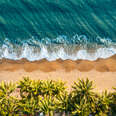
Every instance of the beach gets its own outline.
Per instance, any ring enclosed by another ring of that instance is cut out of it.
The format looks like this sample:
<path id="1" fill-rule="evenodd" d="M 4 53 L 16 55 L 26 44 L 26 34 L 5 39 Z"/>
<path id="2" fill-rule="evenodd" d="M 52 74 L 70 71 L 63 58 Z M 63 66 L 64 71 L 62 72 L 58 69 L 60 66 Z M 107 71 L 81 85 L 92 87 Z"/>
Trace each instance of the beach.
<path id="1" fill-rule="evenodd" d="M 88 79 L 93 81 L 94 83 L 95 91 L 100 92 L 101 92 L 107 89 L 108 91 L 112 91 L 112 87 L 116 87 L 116 55 L 106 59 L 99 59 L 95 61 L 81 60 L 74 61 L 70 60 L 62 60 L 50 61 L 50 62 L 44 59 L 43 60 L 35 61 L 31 62 L 24 59 L 17 61 L 5 59 L 2 59 L 0 62 L 0 81 L 7 81 L 7 82 L 11 81 L 15 82 L 22 79 L 24 77 L 29 77 L 32 79 L 39 80 L 37 79 L 44 80 L 48 79 L 51 80 L 60 80 L 64 81 L 69 89 L 70 90 L 71 86 L 75 80 L 76 82 L 80 77 L 80 79 L 84 79 L 88 78 Z"/>
<path id="2" fill-rule="evenodd" d="M 0 0 L 0 116 L 12 116 L 16 115 L 33 116 L 57 116 L 55 115 L 64 116 L 98 116 L 108 116 L 106 115 L 116 116 L 116 0 Z"/>

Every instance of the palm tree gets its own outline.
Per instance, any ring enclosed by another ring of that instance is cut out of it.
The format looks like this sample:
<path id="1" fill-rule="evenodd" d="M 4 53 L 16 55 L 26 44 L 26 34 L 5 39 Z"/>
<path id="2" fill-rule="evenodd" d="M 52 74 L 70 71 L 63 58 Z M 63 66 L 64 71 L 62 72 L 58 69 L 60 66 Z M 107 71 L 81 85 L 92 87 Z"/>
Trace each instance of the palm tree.
<path id="1" fill-rule="evenodd" d="M 15 84 L 11 82 L 7 83 L 3 81 L 0 83 L 0 94 L 2 97 L 7 96 L 7 97 L 11 95 L 14 90 L 16 89 L 16 85 Z"/>
<path id="2" fill-rule="evenodd" d="M 65 93 L 67 87 L 65 86 L 65 82 L 59 81 L 55 81 L 54 84 L 54 89 L 55 87 L 54 91 L 53 91 L 56 96 L 61 95 L 59 94 Z"/>
<path id="3" fill-rule="evenodd" d="M 34 97 L 29 98 L 31 99 L 26 98 L 28 99 L 24 98 L 20 100 L 19 99 L 18 106 L 18 107 L 20 114 L 25 114 L 29 116 L 35 116 L 38 112 L 39 114 L 39 105 L 38 104 L 39 98 L 38 96 L 38 100 L 34 99 Z"/>
<path id="4" fill-rule="evenodd" d="M 93 112 L 95 106 L 94 105 L 95 97 L 95 93 L 93 91 L 93 82 L 88 80 L 89 79 L 83 80 L 84 79 L 80 80 L 79 78 L 78 83 L 76 82 L 73 83 L 75 84 L 71 87 L 73 88 L 72 95 L 72 101 L 74 105 L 73 106 L 73 112 L 72 112 L 73 114 L 77 113 L 78 115 L 82 116 L 86 114 L 86 116 L 87 116 L 91 113 Z"/>
<path id="5" fill-rule="evenodd" d="M 102 93 L 103 94 L 98 96 L 96 101 L 95 102 L 95 111 L 94 115 L 97 116 L 105 116 L 106 115 L 107 116 L 110 112 L 111 110 L 110 105 L 113 101 L 112 100 L 112 95 L 106 91 Z"/>
<path id="6" fill-rule="evenodd" d="M 18 106 L 20 112 L 20 110 L 23 111 L 24 114 L 31 115 L 35 115 L 38 111 L 39 113 L 39 105 L 38 107 L 39 100 L 41 93 L 42 87 L 41 89 L 42 82 L 40 80 L 36 81 L 30 80 L 29 77 L 24 77 L 24 79 L 20 81 L 17 87 L 20 89 L 20 93 L 21 99 L 20 98 Z"/>
<path id="7" fill-rule="evenodd" d="M 54 113 L 56 109 L 55 108 L 55 99 L 51 97 L 53 96 L 44 95 L 44 97 L 41 97 L 41 99 L 39 103 L 40 112 L 45 114 L 47 116 L 53 116 Z"/>
<path id="8" fill-rule="evenodd" d="M 78 113 L 78 116 L 89 116 L 90 113 L 89 108 L 89 104 L 85 104 L 85 103 L 84 99 L 82 99 L 79 104 L 74 104 L 75 110 L 73 111 L 72 112 L 73 115 L 77 115 Z"/>
<path id="9" fill-rule="evenodd" d="M 41 93 L 44 97 L 44 95 L 49 95 L 56 96 L 65 90 L 65 86 L 64 85 L 66 84 L 61 81 L 56 82 L 58 81 L 49 80 L 45 81 L 42 81 L 41 92 Z"/>
<path id="10" fill-rule="evenodd" d="M 32 94 L 33 87 L 32 82 L 33 81 L 28 78 L 30 77 L 24 77 L 23 80 L 21 80 L 18 84 L 17 88 L 21 89 L 20 90 L 20 96 L 23 98 L 27 97 L 25 98 L 31 98 Z"/>
<path id="11" fill-rule="evenodd" d="M 0 87 L 0 115 L 4 116 L 8 115 L 9 116 L 14 116 L 15 113 L 15 116 L 18 115 L 16 114 L 18 110 L 17 107 L 18 99 L 13 96 L 13 93 L 16 88 L 16 85 L 11 82 L 9 83 L 1 82 Z"/>
<path id="12" fill-rule="evenodd" d="M 112 88 L 114 89 L 114 93 L 113 91 L 112 95 L 113 99 L 112 97 L 113 101 L 111 104 L 110 104 L 112 116 L 115 116 L 116 114 L 116 88 Z"/>
<path id="13" fill-rule="evenodd" d="M 41 92 L 42 96 L 47 95 L 53 95 L 54 93 L 53 94 L 54 88 L 54 81 L 50 80 L 51 81 L 46 80 L 48 81 L 42 81 L 42 88 Z"/>
<path id="14" fill-rule="evenodd" d="M 41 112 L 44 112 L 44 114 L 52 116 L 50 115 L 54 115 L 52 114 L 54 113 L 57 106 L 56 105 L 56 97 L 58 96 L 65 91 L 65 86 L 64 85 L 66 84 L 61 81 L 56 81 L 48 80 L 46 81 L 42 81 L 41 91 L 41 95 L 42 99 L 40 103 Z"/>
<path id="15" fill-rule="evenodd" d="M 78 82 L 74 82 L 74 84 L 72 87 L 73 89 L 69 94 L 66 90 L 65 84 L 61 81 L 51 81 L 53 80 L 47 81 L 39 81 L 41 80 L 36 81 L 30 80 L 28 77 L 23 79 L 23 80 L 19 82 L 18 86 L 12 82 L 8 83 L 2 82 L 0 84 L 0 115 L 5 116 L 17 116 L 18 113 L 22 114 L 21 115 L 25 114 L 29 116 L 36 116 L 37 113 L 43 113 L 48 116 L 53 116 L 55 112 L 56 113 L 59 112 L 62 114 L 69 115 L 69 113 L 72 113 L 72 115 L 85 116 L 89 116 L 90 114 L 93 116 L 105 116 L 110 115 L 115 116 L 116 114 L 116 88 L 114 88 L 114 92 L 113 93 L 109 93 L 106 91 L 99 95 L 94 93 L 93 90 L 93 82 L 88 80 L 89 79 L 83 80 L 78 79 Z M 16 87 L 20 89 L 20 98 L 16 98 L 14 93 L 16 88 Z"/>
<path id="16" fill-rule="evenodd" d="M 56 106 L 57 112 L 60 112 L 64 114 L 65 115 L 69 115 L 71 111 L 72 106 L 70 105 L 72 105 L 71 102 L 71 95 L 67 93 L 69 92 L 65 91 L 61 93 L 56 97 Z"/>

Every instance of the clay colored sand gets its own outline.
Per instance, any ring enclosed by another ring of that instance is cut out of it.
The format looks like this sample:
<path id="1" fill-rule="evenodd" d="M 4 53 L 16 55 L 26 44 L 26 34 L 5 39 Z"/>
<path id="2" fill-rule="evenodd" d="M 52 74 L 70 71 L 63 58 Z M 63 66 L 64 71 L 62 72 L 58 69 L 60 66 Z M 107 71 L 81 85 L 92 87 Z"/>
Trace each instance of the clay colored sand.
<path id="1" fill-rule="evenodd" d="M 16 81 L 22 79 L 23 76 L 28 76 L 32 78 L 33 79 L 49 79 L 58 80 L 62 80 L 67 82 L 67 85 L 70 89 L 70 87 L 74 81 L 75 81 L 79 78 L 88 78 L 93 81 L 94 81 L 96 88 L 95 90 L 100 92 L 106 89 L 107 89 L 110 91 L 112 91 L 112 87 L 116 87 L 116 55 L 107 59 L 99 59 L 95 61 L 77 60 L 78 61 L 64 60 L 66 61 L 59 60 L 50 62 L 45 60 L 30 62 L 24 59 L 17 61 L 8 60 L 4 59 L 0 61 L 0 81 L 4 80 L 9 81 L 14 80 L 12 81 Z"/>
<path id="2" fill-rule="evenodd" d="M 95 70 L 99 72 L 116 72 L 116 55 L 113 56 L 107 59 L 99 59 L 95 61 L 81 60 L 74 61 L 68 60 L 64 60 L 66 61 L 60 60 L 52 61 L 50 62 L 44 59 L 39 61 L 30 62 L 25 59 L 19 60 L 20 61 L 8 60 L 4 59 L 0 60 L 0 71 L 15 71 L 20 69 L 24 69 L 27 72 L 32 72 L 36 70 L 39 70 L 43 72 L 50 72 L 60 70 L 65 70 L 67 72 L 74 71 L 72 70 L 77 70 L 83 72 L 87 72 L 93 70 Z"/>

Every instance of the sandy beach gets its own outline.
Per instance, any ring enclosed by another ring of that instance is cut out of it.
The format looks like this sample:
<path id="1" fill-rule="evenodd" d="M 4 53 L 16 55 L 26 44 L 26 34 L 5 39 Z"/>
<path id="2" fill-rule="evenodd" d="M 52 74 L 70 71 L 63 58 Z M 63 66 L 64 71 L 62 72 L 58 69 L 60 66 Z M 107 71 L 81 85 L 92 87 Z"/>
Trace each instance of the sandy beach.
<path id="1" fill-rule="evenodd" d="M 44 59 L 39 61 L 30 62 L 25 59 L 24 59 L 17 61 L 10 60 L 4 59 L 0 60 L 0 81 L 17 81 L 21 79 L 25 76 L 31 77 L 33 79 L 45 79 L 62 80 L 66 82 L 70 90 L 70 88 L 74 81 L 77 81 L 78 78 L 83 79 L 87 78 L 93 81 L 94 81 L 95 91 L 101 92 L 105 90 L 106 88 L 108 91 L 112 91 L 112 87 L 116 87 L 116 55 L 113 56 L 107 59 L 99 59 L 95 61 L 80 60 L 74 61 L 68 60 L 62 61 L 64 60 L 58 60 L 50 62 Z"/>

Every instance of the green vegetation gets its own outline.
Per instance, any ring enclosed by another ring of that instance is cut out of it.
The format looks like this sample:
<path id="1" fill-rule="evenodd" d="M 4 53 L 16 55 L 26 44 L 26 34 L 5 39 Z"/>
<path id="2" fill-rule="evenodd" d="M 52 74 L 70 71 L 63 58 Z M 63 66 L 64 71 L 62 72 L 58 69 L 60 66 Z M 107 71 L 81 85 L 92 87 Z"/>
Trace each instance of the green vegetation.
<path id="1" fill-rule="evenodd" d="M 95 116 L 116 116 L 116 88 L 113 88 L 115 92 L 109 93 L 106 91 L 101 94 L 96 93 L 92 90 L 94 89 L 93 82 L 87 79 L 85 80 L 79 80 L 73 84 L 72 89 L 69 93 L 66 88 L 65 83 L 61 81 L 45 80 L 46 81 L 40 80 L 32 80 L 27 77 L 15 84 L 11 82 L 7 83 L 5 82 L 1 82 L 0 85 L 0 116 L 23 116 L 21 115 L 30 116 L 37 116 L 41 113 L 42 113 L 46 116 L 53 116 L 58 113 L 59 115 L 72 116 L 90 116 L 88 115 Z"/>

